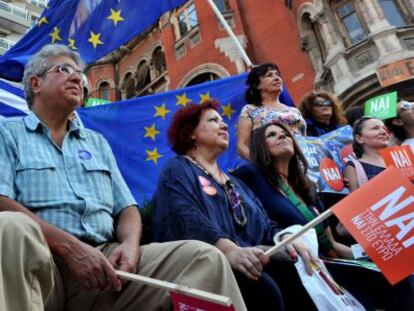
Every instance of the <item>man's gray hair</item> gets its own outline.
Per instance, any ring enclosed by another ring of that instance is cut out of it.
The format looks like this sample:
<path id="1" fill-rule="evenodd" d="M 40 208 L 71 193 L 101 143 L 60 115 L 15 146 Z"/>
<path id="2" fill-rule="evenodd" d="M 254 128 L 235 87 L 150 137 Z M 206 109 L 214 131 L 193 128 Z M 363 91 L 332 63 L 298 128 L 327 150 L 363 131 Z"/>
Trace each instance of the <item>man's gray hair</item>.
<path id="1" fill-rule="evenodd" d="M 26 65 L 24 70 L 23 81 L 22 80 L 26 100 L 30 110 L 34 101 L 34 95 L 31 88 L 30 83 L 30 78 L 33 76 L 39 76 L 43 75 L 46 71 L 50 69 L 51 65 L 51 60 L 56 57 L 65 56 L 70 58 L 79 66 L 83 69 L 85 65 L 80 56 L 79 53 L 76 52 L 63 45 L 57 44 L 50 44 L 45 46 L 34 55 L 30 59 Z"/>

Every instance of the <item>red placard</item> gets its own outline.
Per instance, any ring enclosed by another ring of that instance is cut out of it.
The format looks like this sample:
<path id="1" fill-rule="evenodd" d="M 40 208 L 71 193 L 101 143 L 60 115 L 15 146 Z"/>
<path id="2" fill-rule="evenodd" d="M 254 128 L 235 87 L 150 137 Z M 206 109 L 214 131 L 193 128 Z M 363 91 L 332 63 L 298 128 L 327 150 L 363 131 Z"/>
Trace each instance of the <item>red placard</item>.
<path id="1" fill-rule="evenodd" d="M 390 167 L 331 208 L 334 213 L 351 234 L 365 250 L 384 274 L 391 284 L 395 284 L 409 275 L 414 271 L 414 185 L 394 167 Z"/>
<path id="2" fill-rule="evenodd" d="M 328 158 L 325 158 L 321 161 L 319 170 L 321 175 L 323 179 L 327 184 L 330 188 L 336 191 L 341 191 L 344 187 L 343 177 L 341 172 L 336 163 L 332 159 Z"/>
<path id="3" fill-rule="evenodd" d="M 410 179 L 410 180 L 414 180 L 414 155 L 410 146 L 406 145 L 390 147 L 381 150 L 380 153 L 386 163 L 387 167 L 392 165 L 399 169 L 403 175 Z"/>
<path id="4" fill-rule="evenodd" d="M 214 303 L 197 298 L 185 295 L 185 294 L 174 292 L 170 292 L 173 304 L 173 310 L 176 311 L 235 311 L 234 305 L 229 306 L 225 306 Z"/>

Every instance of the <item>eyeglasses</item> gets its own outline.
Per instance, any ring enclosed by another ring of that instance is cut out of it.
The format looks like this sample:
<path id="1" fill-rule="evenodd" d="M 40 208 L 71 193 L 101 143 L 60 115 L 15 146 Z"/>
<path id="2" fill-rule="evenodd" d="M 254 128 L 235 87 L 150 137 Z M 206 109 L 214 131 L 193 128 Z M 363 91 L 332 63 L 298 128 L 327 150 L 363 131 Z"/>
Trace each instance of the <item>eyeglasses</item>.
<path id="1" fill-rule="evenodd" d="M 82 86 L 87 87 L 88 85 L 88 80 L 84 72 L 80 70 L 75 70 L 71 65 L 64 63 L 66 64 L 59 64 L 55 66 L 54 66 L 42 74 L 43 75 L 52 72 L 57 72 L 62 73 L 68 76 L 68 77 L 72 76 L 75 72 L 77 73 L 81 80 Z"/>
<path id="2" fill-rule="evenodd" d="M 398 111 L 397 116 L 403 111 L 408 111 L 413 110 L 414 106 L 414 103 L 406 101 L 401 101 L 399 106 L 400 110 Z"/>
<path id="3" fill-rule="evenodd" d="M 247 222 L 247 219 L 242 199 L 240 195 L 237 191 L 235 186 L 233 182 L 229 179 L 224 185 L 224 189 L 229 202 L 232 209 L 233 217 L 236 223 L 241 227 L 245 226 Z"/>
<path id="4" fill-rule="evenodd" d="M 322 100 L 314 100 L 313 102 L 313 106 L 320 107 L 325 107 L 332 106 L 332 102 L 330 100 L 326 99 Z"/>

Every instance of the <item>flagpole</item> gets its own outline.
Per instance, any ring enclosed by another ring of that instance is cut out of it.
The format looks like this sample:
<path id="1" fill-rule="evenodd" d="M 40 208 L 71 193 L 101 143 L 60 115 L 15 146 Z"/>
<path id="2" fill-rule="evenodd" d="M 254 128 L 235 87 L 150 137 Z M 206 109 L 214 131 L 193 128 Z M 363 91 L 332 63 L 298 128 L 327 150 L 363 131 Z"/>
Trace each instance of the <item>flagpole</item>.
<path id="1" fill-rule="evenodd" d="M 127 280 L 141 283 L 158 288 L 168 290 L 197 298 L 222 305 L 224 306 L 228 306 L 232 305 L 230 298 L 220 295 L 189 287 L 148 277 L 136 274 L 129 273 L 118 270 L 115 270 L 116 274 L 121 278 Z"/>
<path id="2" fill-rule="evenodd" d="M 281 242 L 272 247 L 265 252 L 265 255 L 269 256 L 273 255 L 276 251 L 288 244 L 303 234 L 310 229 L 314 227 L 325 220 L 326 219 L 333 215 L 333 213 L 331 209 L 329 209 L 324 212 L 305 225 L 303 228 L 294 234 L 291 235 L 287 238 Z"/>
<path id="3" fill-rule="evenodd" d="M 207 1 L 219 20 L 224 27 L 228 34 L 232 39 L 236 45 L 244 61 L 248 67 L 252 67 L 252 63 L 250 59 L 246 53 L 245 50 L 236 36 L 216 5 L 213 1 L 214 0 L 207 0 Z"/>

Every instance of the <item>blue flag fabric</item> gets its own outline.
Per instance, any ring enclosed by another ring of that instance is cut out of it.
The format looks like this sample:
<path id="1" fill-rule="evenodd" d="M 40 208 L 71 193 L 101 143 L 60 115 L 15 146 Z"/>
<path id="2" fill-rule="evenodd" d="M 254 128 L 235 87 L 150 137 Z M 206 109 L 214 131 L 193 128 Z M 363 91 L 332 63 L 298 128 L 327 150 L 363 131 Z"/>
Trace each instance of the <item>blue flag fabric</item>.
<path id="1" fill-rule="evenodd" d="M 5 117 L 15 117 L 22 116 L 26 115 L 29 111 L 22 89 L 19 88 L 0 80 L 0 118 Z"/>
<path id="2" fill-rule="evenodd" d="M 229 125 L 230 147 L 219 159 L 220 166 L 226 169 L 236 168 L 243 160 L 236 155 L 236 125 L 239 112 L 245 103 L 244 96 L 246 74 L 241 75 L 177 90 L 111 104 L 80 109 L 78 113 L 85 127 L 93 129 L 101 133 L 108 139 L 117 160 L 120 169 L 136 200 L 141 204 L 151 199 L 156 186 L 159 172 L 168 159 L 174 156 L 168 144 L 166 132 L 170 124 L 173 115 L 180 108 L 192 103 L 199 103 L 206 99 L 213 98 L 218 100 L 222 103 L 221 112 L 225 122 Z"/>
<path id="3" fill-rule="evenodd" d="M 220 111 L 225 121 L 229 125 L 230 147 L 219 159 L 220 165 L 225 169 L 232 169 L 245 162 L 236 154 L 236 126 L 240 110 L 245 105 L 244 94 L 246 87 L 245 83 L 247 74 L 242 74 L 237 76 L 214 81 L 182 89 L 105 105 L 81 109 L 77 111 L 84 126 L 100 132 L 109 141 L 122 174 L 131 190 L 136 200 L 141 204 L 151 199 L 156 186 L 159 171 L 168 159 L 174 155 L 167 142 L 166 131 L 173 115 L 178 109 L 187 105 L 191 102 L 198 103 L 210 98 L 218 99 L 222 105 Z M 2 92 L 9 96 L 4 107 L 0 105 L 0 116 L 10 117 L 9 109 L 17 109 L 20 115 L 24 115 L 28 111 L 24 103 L 21 90 L 4 86 L 5 89 L 0 89 L 0 100 Z M 287 105 L 293 103 L 285 88 L 280 97 Z"/>
<path id="4" fill-rule="evenodd" d="M 186 88 L 111 104 L 81 109 L 77 111 L 84 125 L 101 133 L 106 137 L 111 145 L 121 171 L 135 198 L 138 202 L 142 203 L 151 199 L 156 186 L 159 172 L 167 160 L 174 155 L 169 146 L 166 133 L 175 112 L 189 103 L 199 103 L 207 99 L 217 99 L 221 104 L 221 113 L 224 120 L 229 126 L 230 147 L 219 159 L 220 166 L 226 170 L 233 169 L 245 162 L 236 154 L 236 127 L 239 113 L 245 104 L 244 94 L 246 89 L 245 83 L 247 74 L 242 74 L 237 76 L 214 81 Z M 288 93 L 285 89 L 281 95 L 281 99 L 287 104 L 294 104 Z"/>
<path id="5" fill-rule="evenodd" d="M 188 0 L 62 0 L 51 0 L 36 25 L 14 46 L 7 53 L 0 57 L 0 77 L 14 81 L 21 81 L 24 67 L 31 55 L 35 53 L 43 46 L 50 43 L 57 43 L 65 45 L 79 52 L 86 63 L 94 62 L 129 41 L 155 23 L 162 14 L 183 4 Z"/>

